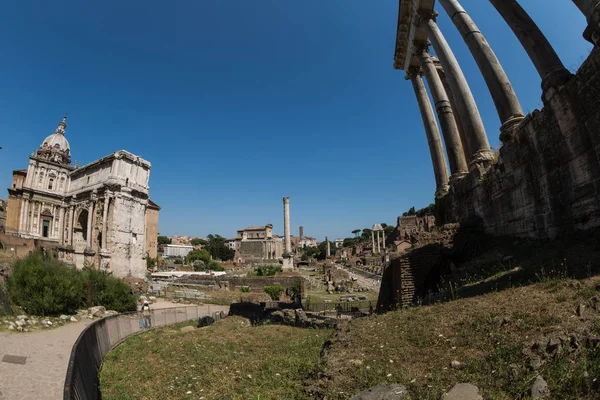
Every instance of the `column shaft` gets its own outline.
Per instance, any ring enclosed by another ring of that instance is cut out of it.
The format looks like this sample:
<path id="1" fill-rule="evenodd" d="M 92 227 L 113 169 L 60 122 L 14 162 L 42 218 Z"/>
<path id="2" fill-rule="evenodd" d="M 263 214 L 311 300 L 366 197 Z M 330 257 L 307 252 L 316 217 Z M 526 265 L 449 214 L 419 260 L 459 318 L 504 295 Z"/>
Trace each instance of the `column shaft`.
<path id="1" fill-rule="evenodd" d="M 59 216 L 59 228 L 58 226 L 59 232 L 59 242 L 62 246 L 64 243 L 64 236 L 65 216 L 65 209 L 62 207 L 60 207 Z"/>
<path id="2" fill-rule="evenodd" d="M 372 252 L 375 253 L 375 244 L 374 231 L 371 231 L 372 237 Z"/>
<path id="3" fill-rule="evenodd" d="M 86 246 L 89 249 L 93 248 L 92 247 L 92 225 L 93 221 L 94 205 L 94 201 L 90 201 L 88 211 L 87 231 L 87 235 Z"/>
<path id="4" fill-rule="evenodd" d="M 448 14 L 464 39 L 476 62 L 483 76 L 491 95 L 501 122 L 501 139 L 507 140 L 511 137 L 519 123 L 524 117 L 522 109 L 512 85 L 494 52 L 474 22 L 457 0 L 438 0 Z"/>
<path id="5" fill-rule="evenodd" d="M 110 199 L 109 194 L 105 194 L 103 210 L 102 234 L 102 238 L 101 249 L 105 250 L 107 247 L 107 225 L 108 211 Z"/>
<path id="6" fill-rule="evenodd" d="M 434 102 L 445 143 L 452 176 L 460 175 L 467 172 L 467 166 L 458 130 L 452 108 L 450 102 L 434 64 L 430 56 L 426 51 L 421 52 L 421 65 L 425 76 L 426 76 Z"/>
<path id="7" fill-rule="evenodd" d="M 72 204 L 69 209 L 69 228 L 67 232 L 68 237 L 68 241 L 67 243 L 72 246 L 73 245 L 73 241 L 74 221 L 74 207 Z"/>
<path id="8" fill-rule="evenodd" d="M 489 164 L 493 159 L 493 155 L 491 151 L 482 120 L 469 86 L 463 72 L 458 63 L 445 38 L 434 20 L 429 18 L 424 21 L 423 26 L 429 37 L 446 74 L 447 80 L 453 94 L 464 132 L 465 139 L 468 143 L 468 148 L 471 153 L 466 156 L 470 167 L 480 164 Z"/>
<path id="9" fill-rule="evenodd" d="M 571 77 L 553 48 L 539 28 L 523 8 L 519 4 L 516 0 L 489 0 L 510 27 L 526 51 L 532 61 L 542 80 L 542 89 L 544 92 L 549 88 L 563 85 Z"/>
<path id="10" fill-rule="evenodd" d="M 449 189 L 448 182 L 448 171 L 441 142 L 440 134 L 437 125 L 431 104 L 421 77 L 414 72 L 409 74 L 416 95 L 423 121 L 431 155 L 436 185 L 436 191 L 435 196 L 438 197 L 446 193 Z"/>
<path id="11" fill-rule="evenodd" d="M 289 197 L 283 197 L 284 207 L 284 234 L 285 246 L 284 250 L 289 256 L 291 252 L 291 247 L 290 226 L 289 203 Z"/>
<path id="12" fill-rule="evenodd" d="M 455 98 L 447 81 L 446 76 L 441 65 L 438 58 L 431 56 L 432 59 L 435 65 L 443 86 L 446 92 L 449 99 L 452 111 L 455 116 L 455 120 L 459 134 L 460 142 L 462 145 L 463 152 L 462 156 L 465 160 L 465 164 L 467 164 L 466 160 L 473 154 L 468 147 L 468 141 L 466 140 L 466 136 L 465 131 L 462 125 L 462 121 L 459 110 L 456 104 Z"/>

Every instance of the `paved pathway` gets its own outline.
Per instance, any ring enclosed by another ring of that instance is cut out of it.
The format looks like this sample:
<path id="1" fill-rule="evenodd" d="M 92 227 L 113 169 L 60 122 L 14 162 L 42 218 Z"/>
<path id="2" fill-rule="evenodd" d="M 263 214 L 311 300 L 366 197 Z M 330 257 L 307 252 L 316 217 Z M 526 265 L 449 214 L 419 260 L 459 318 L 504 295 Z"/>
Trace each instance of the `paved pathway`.
<path id="1" fill-rule="evenodd" d="M 82 330 L 93 321 L 86 319 L 76 323 L 70 323 L 55 329 L 37 331 L 28 333 L 0 333 L 0 399 L 5 400 L 53 400 L 62 399 L 65 376 L 72 347 Z M 26 357 L 25 364 L 15 364 L 1 361 L 5 355 Z M 154 309 L 159 309 L 177 307 L 182 307 L 182 304 L 175 304 L 159 299 L 158 303 L 150 306 Z M 206 308 L 210 307 L 210 312 L 222 310 L 227 312 L 229 307 L 212 305 L 205 305 Z"/>

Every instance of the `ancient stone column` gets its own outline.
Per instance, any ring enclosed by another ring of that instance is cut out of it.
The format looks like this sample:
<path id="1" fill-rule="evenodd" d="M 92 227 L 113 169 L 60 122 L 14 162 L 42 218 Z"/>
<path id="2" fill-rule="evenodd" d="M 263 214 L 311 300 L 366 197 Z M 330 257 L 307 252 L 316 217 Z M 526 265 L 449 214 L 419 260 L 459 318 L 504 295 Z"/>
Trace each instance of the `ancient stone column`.
<path id="1" fill-rule="evenodd" d="M 420 56 L 422 69 L 427 79 L 434 102 L 445 143 L 450 167 L 451 176 L 450 181 L 460 176 L 464 176 L 467 172 L 467 166 L 458 130 L 450 102 L 434 64 L 428 52 L 423 48 Z"/>
<path id="2" fill-rule="evenodd" d="M 483 123 L 476 104 L 464 74 L 446 40 L 432 16 L 434 15 L 424 14 L 422 26 L 427 33 L 446 74 L 446 77 L 454 97 L 462 127 L 464 130 L 464 137 L 468 144 L 467 147 L 471 153 L 467 155 L 467 160 L 470 168 L 480 165 L 488 165 L 492 162 L 493 157 Z"/>
<path id="3" fill-rule="evenodd" d="M 107 247 L 107 222 L 109 205 L 110 201 L 110 197 L 109 192 L 105 194 L 103 209 L 102 233 L 102 238 L 101 249 L 106 251 Z"/>
<path id="4" fill-rule="evenodd" d="M 585 30 L 583 34 L 584 38 L 597 46 L 600 42 L 600 0 L 573 0 L 585 16 L 588 22 L 588 25 Z"/>
<path id="5" fill-rule="evenodd" d="M 375 239 L 374 237 L 375 233 L 372 229 L 371 233 L 372 235 L 372 252 L 375 253 Z"/>
<path id="6" fill-rule="evenodd" d="M 431 60 L 432 60 L 435 66 L 443 86 L 449 99 L 454 116 L 463 150 L 463 156 L 466 164 L 466 159 L 473 153 L 469 150 L 464 128 L 462 126 L 462 120 L 459 114 L 459 110 L 456 104 L 455 98 L 447 81 L 445 73 L 438 58 L 434 56 L 431 56 Z"/>
<path id="7" fill-rule="evenodd" d="M 447 166 L 441 142 L 441 139 L 431 104 L 421 77 L 416 70 L 409 71 L 408 77 L 411 81 L 416 95 L 422 117 L 429 146 L 433 166 L 436 185 L 436 190 L 435 194 L 436 198 L 441 196 L 448 192 L 449 187 L 448 183 L 449 179 Z"/>
<path id="8" fill-rule="evenodd" d="M 59 218 L 59 242 L 62 246 L 64 243 L 64 236 L 65 216 L 65 211 L 64 207 L 60 207 Z"/>
<path id="9" fill-rule="evenodd" d="M 289 203 L 290 197 L 283 197 L 284 209 L 284 239 L 285 241 L 284 246 L 284 250 L 289 256 L 291 253 L 291 247 L 290 226 Z"/>
<path id="10" fill-rule="evenodd" d="M 500 129 L 501 133 L 500 137 L 502 141 L 510 140 L 519 123 L 524 117 L 523 112 L 515 92 L 505 72 L 495 54 L 477 26 L 457 0 L 438 0 L 446 11 L 461 34 L 473 56 L 483 76 L 494 102 L 502 125 Z"/>
<path id="11" fill-rule="evenodd" d="M 330 247 L 330 243 L 327 236 L 326 235 L 325 241 L 326 239 L 326 256 L 328 259 L 331 255 Z"/>
<path id="12" fill-rule="evenodd" d="M 566 69 L 555 51 L 539 28 L 522 7 L 518 4 L 516 0 L 489 0 L 513 31 L 531 59 L 542 80 L 542 89 L 545 93 L 549 88 L 561 86 L 570 79 L 571 73 Z"/>
<path id="13" fill-rule="evenodd" d="M 377 231 L 377 243 L 378 253 L 381 253 L 381 248 L 380 235 L 381 231 Z"/>
<path id="14" fill-rule="evenodd" d="M 74 207 L 72 204 L 69 208 L 69 228 L 67 232 L 67 243 L 71 245 L 73 244 L 73 239 L 74 219 Z"/>
<path id="15" fill-rule="evenodd" d="M 87 230 L 87 235 L 86 246 L 87 250 L 92 248 L 91 243 L 92 245 L 92 226 L 93 220 L 94 206 L 94 202 L 92 199 L 89 203 L 88 211 Z"/>

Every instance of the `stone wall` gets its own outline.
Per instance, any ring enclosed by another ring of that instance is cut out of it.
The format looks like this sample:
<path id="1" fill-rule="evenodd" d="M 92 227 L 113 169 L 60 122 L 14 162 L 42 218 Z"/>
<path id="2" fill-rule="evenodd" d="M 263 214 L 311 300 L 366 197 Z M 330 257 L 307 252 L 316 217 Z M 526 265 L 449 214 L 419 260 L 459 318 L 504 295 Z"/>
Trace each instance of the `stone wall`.
<path id="1" fill-rule="evenodd" d="M 417 249 L 391 260 L 389 265 L 384 271 L 382 278 L 377 307 L 378 312 L 383 312 L 400 307 L 404 307 L 412 305 L 420 298 L 424 297 L 429 289 L 436 285 L 439 279 L 439 272 L 442 260 L 441 253 L 441 247 L 437 245 L 429 245 Z"/>
<path id="2" fill-rule="evenodd" d="M 459 222 L 476 219 L 481 221 L 486 232 L 495 235 L 513 235 L 543 238 L 551 238 L 557 235 L 600 226 L 600 50 L 596 47 L 574 77 L 558 91 L 552 89 L 544 94 L 546 104 L 542 110 L 536 110 L 527 116 L 520 126 L 514 138 L 500 148 L 497 161 L 487 172 L 475 170 L 454 185 L 444 201 L 450 219 Z"/>
<path id="3" fill-rule="evenodd" d="M 259 277 L 255 276 L 247 277 L 238 277 L 224 276 L 212 277 L 192 276 L 178 279 L 175 283 L 177 285 L 198 285 L 204 288 L 216 290 L 225 289 L 233 291 L 240 291 L 241 287 L 249 287 L 254 292 L 263 292 L 265 286 L 283 286 L 286 290 L 292 288 L 299 288 L 303 294 L 305 290 L 305 281 L 302 277 L 294 276 L 267 276 Z"/>

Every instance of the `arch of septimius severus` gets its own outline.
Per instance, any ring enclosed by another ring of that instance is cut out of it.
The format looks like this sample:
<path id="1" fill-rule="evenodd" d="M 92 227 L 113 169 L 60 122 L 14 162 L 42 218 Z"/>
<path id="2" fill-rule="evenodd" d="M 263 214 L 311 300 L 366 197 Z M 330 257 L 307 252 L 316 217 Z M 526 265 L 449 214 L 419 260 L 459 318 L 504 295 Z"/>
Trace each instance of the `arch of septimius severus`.
<path id="1" fill-rule="evenodd" d="M 483 220 L 486 231 L 497 234 L 517 234 L 533 236 L 552 236 L 563 231 L 600 226 L 600 122 L 599 118 L 600 102 L 600 75 L 596 73 L 600 64 L 600 0 L 572 0 L 589 22 L 582 36 L 596 46 L 575 76 L 567 70 L 543 33 L 516 0 L 489 0 L 520 42 L 540 76 L 544 108 L 525 116 L 511 83 L 500 62 L 476 24 L 458 0 L 412 0 L 400 0 L 394 68 L 406 71 L 406 79 L 412 83 L 423 121 L 432 161 L 436 185 L 436 198 L 444 207 L 449 220 L 463 220 L 474 216 Z M 448 15 L 462 36 L 486 83 L 500 119 L 499 134 L 502 145 L 497 160 L 490 148 L 488 136 L 466 78 L 457 59 L 436 22 L 438 9 Z M 430 102 L 425 83 L 429 88 L 434 105 Z M 436 56 L 430 54 L 432 47 Z"/>

